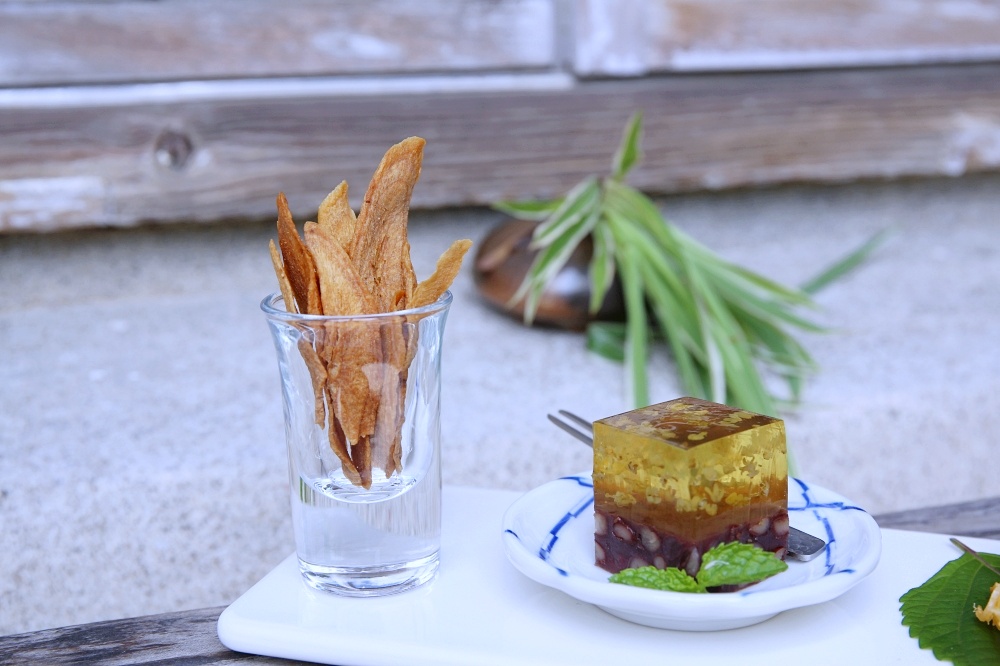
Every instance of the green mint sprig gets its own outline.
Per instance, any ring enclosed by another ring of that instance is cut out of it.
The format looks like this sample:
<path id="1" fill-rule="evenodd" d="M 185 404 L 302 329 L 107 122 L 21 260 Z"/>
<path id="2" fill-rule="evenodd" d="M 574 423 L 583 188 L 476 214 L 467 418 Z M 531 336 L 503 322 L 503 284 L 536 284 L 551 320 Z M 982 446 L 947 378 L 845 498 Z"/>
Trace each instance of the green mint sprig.
<path id="1" fill-rule="evenodd" d="M 651 341 L 665 339 L 673 356 L 685 394 L 775 416 L 780 405 L 797 405 L 805 378 L 817 369 L 813 358 L 795 338 L 795 332 L 815 333 L 827 330 L 801 314 L 816 307 L 810 296 L 858 266 L 882 242 L 882 233 L 798 288 L 787 287 L 726 261 L 664 219 L 653 200 L 624 182 L 629 172 L 640 161 L 641 114 L 637 113 L 628 122 L 607 177 L 586 177 L 563 197 L 548 201 L 499 202 L 493 207 L 519 219 L 538 221 L 530 246 L 538 254 L 510 304 L 524 302 L 524 320 L 531 324 L 547 285 L 558 275 L 579 243 L 590 234 L 594 248 L 589 268 L 590 312 L 598 312 L 617 274 L 625 299 L 626 322 L 593 322 L 587 329 L 587 345 L 591 351 L 626 364 L 631 399 L 637 408 L 649 404 L 648 360 Z M 778 395 L 764 378 L 770 374 L 785 381 L 788 395 Z"/>
<path id="2" fill-rule="evenodd" d="M 743 585 L 758 582 L 786 570 L 788 565 L 771 552 L 749 544 L 731 542 L 717 545 L 704 554 L 700 568 L 695 577 L 690 576 L 686 571 L 673 567 L 661 569 L 651 566 L 625 569 L 609 577 L 609 582 L 653 589 L 692 593 L 705 593 L 709 588 L 727 585 Z"/>

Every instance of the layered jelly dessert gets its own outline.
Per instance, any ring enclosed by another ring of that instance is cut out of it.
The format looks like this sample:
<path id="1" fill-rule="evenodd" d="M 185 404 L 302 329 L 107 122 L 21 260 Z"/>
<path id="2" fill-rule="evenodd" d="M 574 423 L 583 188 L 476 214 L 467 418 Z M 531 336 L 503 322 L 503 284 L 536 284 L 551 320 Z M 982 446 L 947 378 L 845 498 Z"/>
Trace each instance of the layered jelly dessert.
<path id="1" fill-rule="evenodd" d="M 693 575 L 700 569 L 702 553 L 719 543 L 737 541 L 756 545 L 784 559 L 789 529 L 787 506 L 787 455 L 783 420 L 689 397 L 685 397 L 602 419 L 594 423 L 594 472 L 596 564 L 611 573 L 640 566 L 678 567 Z"/>

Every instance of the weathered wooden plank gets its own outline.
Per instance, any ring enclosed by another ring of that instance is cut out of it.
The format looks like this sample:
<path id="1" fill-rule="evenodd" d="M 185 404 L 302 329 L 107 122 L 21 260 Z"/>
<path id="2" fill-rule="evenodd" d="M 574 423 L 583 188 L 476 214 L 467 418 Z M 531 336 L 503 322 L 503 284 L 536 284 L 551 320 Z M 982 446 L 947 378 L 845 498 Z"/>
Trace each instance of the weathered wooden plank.
<path id="1" fill-rule="evenodd" d="M 232 652 L 223 646 L 217 636 L 217 620 L 223 609 L 219 607 L 80 625 L 9 636 L 0 636 L 0 663 L 9 666 L 76 664 L 81 663 L 106 666 L 185 664 L 197 664 L 201 666 L 226 666 L 234 664 L 252 664 L 256 666 L 303 666 L 305 662 L 274 659 Z"/>
<path id="2" fill-rule="evenodd" d="M 0 2 L 0 86 L 197 79 L 229 77 L 282 76 L 547 68 L 555 64 L 555 21 L 553 0 L 474 0 L 458 3 L 447 0 L 358 0 L 344 1 L 302 0 L 292 3 L 276 3 L 265 0 L 174 0 L 159 2 L 128 0 L 116 2 Z"/>
<path id="3" fill-rule="evenodd" d="M 1000 61 L 1000 5 L 992 0 L 854 0 L 835 2 L 792 0 L 634 0 L 624 4 L 616 0 L 575 0 L 574 70 L 583 76 L 636 75 L 667 71 L 717 71 Z"/>
<path id="4" fill-rule="evenodd" d="M 994 539 L 1000 539 L 1000 497 L 997 497 L 948 505 L 883 514 L 875 517 L 880 526 L 915 531 L 944 533 Z"/>
<path id="5" fill-rule="evenodd" d="M 806 181 L 821 182 L 914 176 L 952 176 L 1000 168 L 1000 64 L 953 67 L 741 74 L 593 82 L 564 90 L 274 98 L 199 98 L 178 102 L 141 102 L 89 107 L 12 105 L 0 109 L 0 230 L 40 230 L 97 225 L 130 225 L 149 220 L 202 220 L 273 215 L 275 193 L 285 190 L 299 216 L 311 215 L 324 194 L 343 178 L 349 181 L 355 206 L 385 148 L 409 134 L 428 138 L 424 173 L 413 198 L 416 207 L 486 205 L 500 199 L 556 196 L 586 174 L 605 172 L 625 121 L 634 110 L 645 110 L 645 160 L 631 182 L 654 193 Z"/>

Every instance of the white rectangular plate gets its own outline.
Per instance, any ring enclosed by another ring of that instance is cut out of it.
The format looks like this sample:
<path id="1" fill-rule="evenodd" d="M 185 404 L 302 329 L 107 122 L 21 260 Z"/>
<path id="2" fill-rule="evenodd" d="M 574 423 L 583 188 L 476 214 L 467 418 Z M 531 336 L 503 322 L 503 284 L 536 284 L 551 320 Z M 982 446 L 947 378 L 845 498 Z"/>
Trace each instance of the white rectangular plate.
<path id="1" fill-rule="evenodd" d="M 301 580 L 295 556 L 290 556 L 222 613 L 217 627 L 222 644 L 241 652 L 345 666 L 450 665 L 579 666 L 585 664 L 668 663 L 739 663 L 746 666 L 803 663 L 898 664 L 939 664 L 928 650 L 921 650 L 902 625 L 898 599 L 904 592 L 924 582 L 948 561 L 962 554 L 942 535 L 883 529 L 883 554 L 874 574 L 834 601 L 783 613 L 761 624 L 741 629 L 708 633 L 690 633 L 637 626 L 525 578 L 506 561 L 501 542 L 501 517 L 518 492 L 462 488 L 445 488 L 441 572 L 431 584 L 399 595 L 374 599 L 341 598 L 309 589 Z M 973 549 L 1000 554 L 1000 541 L 963 538 Z"/>

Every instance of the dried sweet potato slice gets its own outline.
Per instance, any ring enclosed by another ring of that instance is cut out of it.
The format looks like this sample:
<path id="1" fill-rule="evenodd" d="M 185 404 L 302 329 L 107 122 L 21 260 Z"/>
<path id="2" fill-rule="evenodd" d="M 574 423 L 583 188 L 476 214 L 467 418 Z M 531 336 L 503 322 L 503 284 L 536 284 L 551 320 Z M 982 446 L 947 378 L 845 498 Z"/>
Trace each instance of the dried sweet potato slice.
<path id="1" fill-rule="evenodd" d="M 414 187 L 419 178 L 425 141 L 413 136 L 388 149 L 375 172 L 357 217 L 349 204 L 347 182 L 341 182 L 321 203 L 316 222 L 306 222 L 300 239 L 283 193 L 278 196 L 278 249 L 271 243 L 271 257 L 289 311 L 343 317 L 390 312 L 434 303 L 456 278 L 471 241 L 457 241 L 442 255 L 432 276 L 418 284 L 412 267 L 407 229 L 409 209 Z M 417 351 L 418 316 L 386 323 L 367 318 L 333 320 L 317 331 L 313 344 L 306 340 L 299 343 L 316 395 L 316 422 L 322 427 L 325 423 L 331 446 L 352 484 L 371 488 L 373 466 L 381 466 L 389 477 L 402 469 L 402 433 L 409 368 Z"/>
<path id="2" fill-rule="evenodd" d="M 402 423 L 403 409 L 403 397 L 401 389 L 401 374 L 404 370 L 406 335 L 403 328 L 410 325 L 401 318 L 384 322 L 381 328 L 382 363 L 369 368 L 367 373 L 371 381 L 379 386 L 380 391 L 375 426 L 373 453 L 375 461 L 382 466 L 387 477 L 392 475 L 395 466 L 389 464 L 391 460 L 390 451 L 394 439 Z"/>
<path id="3" fill-rule="evenodd" d="M 376 305 L 371 294 L 366 288 L 358 272 L 344 248 L 338 241 L 330 228 L 319 224 L 307 222 L 304 229 L 305 244 L 314 258 L 318 276 L 320 299 L 324 315 L 333 316 L 372 314 L 376 312 Z"/>
<path id="4" fill-rule="evenodd" d="M 359 481 L 354 485 L 359 485 L 368 490 L 372 484 L 372 454 L 370 436 L 364 436 L 356 443 L 351 446 L 351 455 L 353 463 L 359 474 Z"/>
<path id="5" fill-rule="evenodd" d="M 327 429 L 331 449 L 340 461 L 345 476 L 355 485 L 362 485 L 362 479 L 348 451 L 345 436 L 339 422 L 333 415 L 333 398 L 327 392 L 327 412 L 331 415 Z"/>
<path id="6" fill-rule="evenodd" d="M 370 416 L 373 391 L 365 377 L 363 368 L 376 360 L 377 331 L 362 322 L 355 323 L 341 322 L 336 324 L 338 334 L 336 346 L 327 346 L 327 367 L 330 373 L 328 380 L 330 388 L 336 391 L 335 413 L 343 428 L 354 458 L 354 449 L 364 437 L 374 431 L 374 416 Z M 306 245 L 315 258 L 319 276 L 320 296 L 324 314 L 338 316 L 375 313 L 375 305 L 350 259 L 329 228 L 316 223 L 307 223 L 305 227 Z M 359 473 L 365 474 L 363 467 L 358 467 Z"/>
<path id="7" fill-rule="evenodd" d="M 327 372 L 323 362 L 311 343 L 305 338 L 300 338 L 297 346 L 309 372 L 314 393 L 315 407 L 315 424 L 323 428 L 326 420 L 326 415 L 324 395 L 327 379 Z"/>
<path id="8" fill-rule="evenodd" d="M 383 353 L 392 360 L 383 364 L 394 381 L 387 380 L 386 386 L 395 388 L 387 397 L 384 393 L 380 403 L 376 431 L 378 446 L 375 453 L 376 459 L 382 463 L 387 478 L 397 471 L 402 471 L 402 428 L 405 418 L 405 405 L 408 371 L 416 352 L 418 335 L 418 323 L 409 321 L 397 329 L 401 335 L 383 333 Z"/>
<path id="9" fill-rule="evenodd" d="M 372 386 L 364 370 L 371 365 L 379 363 L 381 352 L 377 326 L 374 321 L 343 321 L 332 323 L 337 328 L 337 344 L 324 347 L 324 358 L 328 372 L 328 389 L 335 399 L 333 403 L 334 413 L 343 428 L 346 439 L 353 448 L 363 437 L 373 434 L 375 425 L 375 413 L 378 399 L 377 388 Z"/>
<path id="10" fill-rule="evenodd" d="M 277 225 L 278 239 L 285 270 L 300 313 L 322 314 L 320 309 L 319 288 L 315 263 L 312 256 L 299 236 L 284 193 L 279 193 L 277 198 L 278 216 Z"/>
<path id="11" fill-rule="evenodd" d="M 426 280 L 419 283 L 414 292 L 410 306 L 414 308 L 422 307 L 435 302 L 450 287 L 460 270 L 464 256 L 472 244 L 472 240 L 456 240 L 439 258 L 434 271 Z"/>
<path id="12" fill-rule="evenodd" d="M 285 306 L 287 312 L 292 313 L 297 313 L 298 309 L 295 297 L 281 258 L 273 240 L 269 240 L 269 248 L 271 259 Z"/>
<path id="13" fill-rule="evenodd" d="M 357 219 L 349 203 L 348 196 L 348 185 L 346 181 L 342 181 L 336 188 L 329 193 L 319 207 L 317 219 L 319 226 L 332 232 L 333 238 L 345 249 L 350 248 L 356 231 Z"/>
<path id="14" fill-rule="evenodd" d="M 410 297 L 416 285 L 416 279 L 412 266 L 406 229 L 412 192 L 419 177 L 425 140 L 418 137 L 410 137 L 390 148 L 385 154 L 374 174 L 368 188 L 357 220 L 356 231 L 349 253 L 381 312 L 391 311 L 400 306 L 408 307 Z"/>

